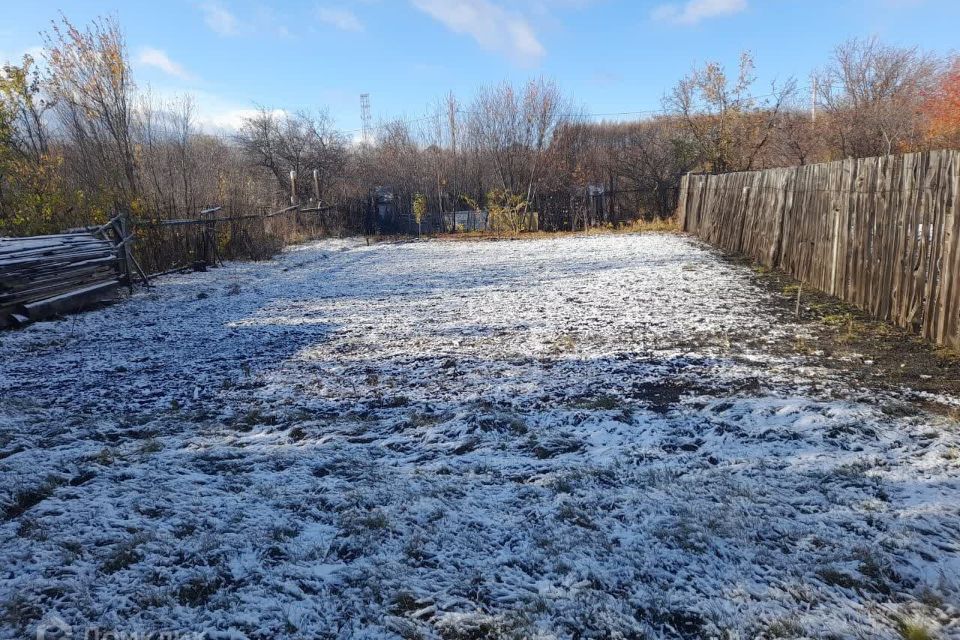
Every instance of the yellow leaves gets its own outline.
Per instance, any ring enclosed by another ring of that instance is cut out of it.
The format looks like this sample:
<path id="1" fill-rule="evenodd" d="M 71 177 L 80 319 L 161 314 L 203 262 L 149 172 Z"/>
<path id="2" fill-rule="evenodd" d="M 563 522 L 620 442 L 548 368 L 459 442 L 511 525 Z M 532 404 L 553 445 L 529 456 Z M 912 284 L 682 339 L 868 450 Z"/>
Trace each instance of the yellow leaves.
<path id="1" fill-rule="evenodd" d="M 529 204 L 524 197 L 509 190 L 496 188 L 487 193 L 487 203 L 490 227 L 499 232 L 506 231 L 516 233 L 527 229 L 529 215 Z"/>
<path id="2" fill-rule="evenodd" d="M 0 157 L 0 179 L 2 183 L 0 193 L 0 234 L 31 235 L 50 233 L 91 222 L 88 212 L 84 207 L 84 194 L 79 191 L 71 191 L 64 182 L 63 169 L 66 160 L 59 152 L 48 152 L 35 156 L 13 155 L 6 158 Z"/>
<path id="3" fill-rule="evenodd" d="M 467 195 L 461 195 L 461 200 L 466 204 L 473 210 L 479 212 L 481 208 L 478 202 L 469 196 Z"/>
<path id="4" fill-rule="evenodd" d="M 424 194 L 418 192 L 413 199 L 413 212 L 414 218 L 418 225 L 420 224 L 427 210 L 427 200 Z"/>

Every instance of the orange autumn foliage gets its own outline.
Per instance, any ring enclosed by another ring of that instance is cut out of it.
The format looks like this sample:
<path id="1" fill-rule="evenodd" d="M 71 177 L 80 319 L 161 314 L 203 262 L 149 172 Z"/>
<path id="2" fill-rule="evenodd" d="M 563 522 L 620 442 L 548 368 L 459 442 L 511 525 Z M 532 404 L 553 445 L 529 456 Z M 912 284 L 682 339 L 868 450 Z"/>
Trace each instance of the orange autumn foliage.
<path id="1" fill-rule="evenodd" d="M 960 145 L 960 59 L 957 59 L 946 73 L 944 73 L 936 89 L 925 100 L 924 111 L 928 119 L 928 141 L 938 146 L 955 146 Z"/>

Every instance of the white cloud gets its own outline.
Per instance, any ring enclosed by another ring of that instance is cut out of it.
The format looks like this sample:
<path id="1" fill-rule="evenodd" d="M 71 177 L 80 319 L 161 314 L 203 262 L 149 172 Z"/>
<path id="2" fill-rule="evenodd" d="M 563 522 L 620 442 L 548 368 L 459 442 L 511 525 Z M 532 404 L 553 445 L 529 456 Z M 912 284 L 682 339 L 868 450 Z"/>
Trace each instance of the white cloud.
<path id="1" fill-rule="evenodd" d="M 652 16 L 655 19 L 683 25 L 693 25 L 710 18 L 738 13 L 747 9 L 747 0 L 689 0 L 683 3 L 664 4 L 654 9 Z"/>
<path id="2" fill-rule="evenodd" d="M 521 15 L 504 9 L 488 0 L 411 0 L 414 6 L 440 22 L 453 32 L 470 36 L 485 49 L 503 54 L 512 59 L 523 64 L 535 64 L 546 54 L 546 50 L 540 42 L 528 21 Z"/>
<path id="3" fill-rule="evenodd" d="M 210 0 L 199 5 L 200 8 L 204 15 L 204 19 L 207 26 L 215 32 L 221 35 L 226 36 L 236 35 L 239 31 L 239 22 L 234 14 L 229 11 L 224 5 L 215 0 Z"/>
<path id="4" fill-rule="evenodd" d="M 204 110 L 197 114 L 197 123 L 201 130 L 211 133 L 235 133 L 240 129 L 246 119 L 259 114 L 260 110 L 248 108 L 230 108 L 222 110 Z M 276 109 L 270 112 L 277 117 L 283 117 L 288 113 L 284 110 Z"/>
<path id="5" fill-rule="evenodd" d="M 364 26 L 356 15 L 350 9 L 327 7 L 318 7 L 316 10 L 316 16 L 322 22 L 344 31 L 358 32 L 363 30 Z"/>
<path id="6" fill-rule="evenodd" d="M 167 74 L 185 80 L 192 81 L 197 78 L 189 72 L 181 65 L 173 61 L 166 52 L 160 49 L 149 47 L 144 47 L 140 51 L 137 57 L 137 62 L 145 66 L 156 68 Z"/>
<path id="7" fill-rule="evenodd" d="M 294 38 L 294 34 L 285 26 L 277 13 L 270 5 L 260 4 L 248 8 L 245 14 L 238 14 L 230 9 L 220 0 L 207 0 L 196 5 L 203 14 L 204 21 L 211 30 L 222 36 L 256 36 L 267 35 L 283 39 L 289 39 Z"/>
<path id="8" fill-rule="evenodd" d="M 34 46 L 14 51 L 6 51 L 0 50 L 0 65 L 6 64 L 21 65 L 24 55 L 29 55 L 33 58 L 35 66 L 39 67 L 44 65 L 44 49 L 40 46 Z"/>
<path id="9" fill-rule="evenodd" d="M 259 113 L 259 109 L 251 102 L 232 98 L 216 93 L 173 85 L 155 85 L 147 84 L 143 96 L 156 111 L 164 111 L 172 109 L 186 98 L 190 98 L 193 108 L 193 126 L 204 133 L 231 135 L 237 132 L 242 125 L 244 120 Z M 270 112 L 279 117 L 290 112 L 280 109 L 274 109 Z"/>

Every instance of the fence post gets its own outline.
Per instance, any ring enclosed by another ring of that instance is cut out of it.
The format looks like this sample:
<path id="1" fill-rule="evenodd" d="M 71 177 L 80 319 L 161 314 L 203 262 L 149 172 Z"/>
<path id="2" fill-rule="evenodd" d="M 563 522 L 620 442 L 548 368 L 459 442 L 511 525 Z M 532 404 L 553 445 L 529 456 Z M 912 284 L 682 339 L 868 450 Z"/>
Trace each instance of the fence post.
<path id="1" fill-rule="evenodd" d="M 214 214 L 210 214 L 208 220 L 205 224 L 204 227 L 206 250 L 205 260 L 209 266 L 215 267 L 217 258 L 216 253 L 216 240 Z"/>
<path id="2" fill-rule="evenodd" d="M 130 231 L 129 214 L 125 212 L 120 214 L 117 227 L 120 245 L 120 260 L 121 260 L 125 283 L 128 288 L 131 295 L 134 289 L 131 265 L 132 261 L 131 250 L 129 246 Z"/>
<path id="3" fill-rule="evenodd" d="M 681 177 L 677 208 L 678 220 L 678 224 L 681 231 L 686 231 L 687 205 L 687 200 L 689 191 L 690 173 L 688 173 Z"/>
<path id="4" fill-rule="evenodd" d="M 200 223 L 196 239 L 196 244 L 193 267 L 195 271 L 199 271 L 206 270 L 206 236 L 205 227 L 203 224 L 203 218 L 206 216 L 202 210 L 199 215 Z"/>

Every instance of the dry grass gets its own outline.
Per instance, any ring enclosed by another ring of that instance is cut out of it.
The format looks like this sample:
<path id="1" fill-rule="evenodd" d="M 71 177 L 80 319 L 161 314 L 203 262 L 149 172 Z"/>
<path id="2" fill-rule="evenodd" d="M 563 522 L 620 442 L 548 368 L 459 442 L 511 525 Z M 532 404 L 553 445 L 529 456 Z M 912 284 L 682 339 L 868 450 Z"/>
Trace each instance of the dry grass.
<path id="1" fill-rule="evenodd" d="M 444 241 L 510 240 L 525 239 L 545 239 L 561 237 L 572 237 L 653 232 L 680 232 L 678 221 L 675 217 L 666 219 L 655 219 L 651 221 L 637 220 L 616 226 L 609 224 L 602 226 L 589 227 L 585 230 L 571 231 L 524 231 L 516 233 L 499 233 L 492 231 L 475 231 L 461 232 L 454 234 L 437 234 L 423 237 Z"/>

